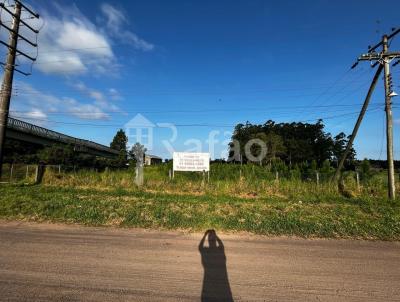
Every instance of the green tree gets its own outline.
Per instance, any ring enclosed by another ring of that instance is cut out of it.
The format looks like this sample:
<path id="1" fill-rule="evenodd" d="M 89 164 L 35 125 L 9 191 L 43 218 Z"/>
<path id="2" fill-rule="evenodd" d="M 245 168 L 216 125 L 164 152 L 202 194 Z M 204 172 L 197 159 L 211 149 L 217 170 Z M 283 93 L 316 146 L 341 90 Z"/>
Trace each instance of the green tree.
<path id="1" fill-rule="evenodd" d="M 37 155 L 38 151 L 42 149 L 43 147 L 39 145 L 20 141 L 8 138 L 7 138 L 5 142 L 5 148 L 4 150 L 5 154 L 3 160 L 8 163 L 37 163 L 38 161 Z"/>
<path id="2" fill-rule="evenodd" d="M 350 136 L 346 137 L 345 133 L 342 132 L 340 133 L 334 137 L 333 152 L 333 159 L 337 161 L 340 161 L 344 153 L 349 140 Z M 352 147 L 347 157 L 348 160 L 354 160 L 356 153 L 353 147 Z"/>
<path id="3" fill-rule="evenodd" d="M 54 144 L 54 145 L 49 146 L 42 149 L 38 152 L 38 158 L 41 163 L 48 164 L 54 164 L 72 165 L 74 164 L 76 155 L 73 146 L 69 145 Z"/>
<path id="4" fill-rule="evenodd" d="M 117 167 L 125 167 L 127 163 L 128 159 L 127 146 L 128 139 L 123 129 L 119 129 L 113 139 L 110 145 L 111 148 L 116 150 L 119 151 L 118 157 L 113 160 L 112 163 Z"/>
<path id="5" fill-rule="evenodd" d="M 323 163 L 321 168 L 320 171 L 322 173 L 327 174 L 327 173 L 331 172 L 331 165 L 329 160 L 327 158 Z"/>
<path id="6" fill-rule="evenodd" d="M 361 163 L 360 166 L 361 172 L 363 177 L 368 177 L 370 175 L 371 171 L 371 166 L 369 160 L 365 158 Z"/>
<path id="7" fill-rule="evenodd" d="M 286 150 L 282 137 L 272 132 L 269 132 L 266 136 L 266 142 L 268 150 L 268 157 L 270 161 L 275 159 L 278 156 L 280 158 L 283 156 Z"/>
<path id="8" fill-rule="evenodd" d="M 330 133 L 325 132 L 322 120 L 314 124 L 306 123 L 277 123 L 270 120 L 261 125 L 248 123 L 236 125 L 232 137 L 232 141 L 229 147 L 235 146 L 234 142 L 239 142 L 241 154 L 243 155 L 243 162 L 247 162 L 244 152 L 244 147 L 249 140 L 256 137 L 260 138 L 265 141 L 268 147 L 268 155 L 269 159 L 278 158 L 291 165 L 296 163 L 309 162 L 315 159 L 320 166 L 327 159 L 332 159 L 335 142 Z M 339 141 L 338 146 L 344 142 Z M 338 153 L 343 149 L 340 147 Z M 229 156 L 232 157 L 232 151 Z"/>

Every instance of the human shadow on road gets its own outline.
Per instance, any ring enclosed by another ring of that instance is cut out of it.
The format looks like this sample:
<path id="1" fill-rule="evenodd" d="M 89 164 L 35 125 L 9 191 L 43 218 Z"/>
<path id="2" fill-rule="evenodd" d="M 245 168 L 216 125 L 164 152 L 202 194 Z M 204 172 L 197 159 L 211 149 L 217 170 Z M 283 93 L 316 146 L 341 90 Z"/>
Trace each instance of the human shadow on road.
<path id="1" fill-rule="evenodd" d="M 201 256 L 204 273 L 201 297 L 201 301 L 233 301 L 232 295 L 229 282 L 226 264 L 226 257 L 223 243 L 214 230 L 207 230 L 204 235 L 199 244 L 199 249 Z M 206 237 L 208 240 L 208 246 L 205 246 Z"/>

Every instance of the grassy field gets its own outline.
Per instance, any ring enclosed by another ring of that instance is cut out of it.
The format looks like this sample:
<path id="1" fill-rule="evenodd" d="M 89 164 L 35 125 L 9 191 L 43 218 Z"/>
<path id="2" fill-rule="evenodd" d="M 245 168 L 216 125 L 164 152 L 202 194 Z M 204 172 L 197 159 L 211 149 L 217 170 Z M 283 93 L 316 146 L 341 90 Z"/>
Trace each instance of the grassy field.
<path id="1" fill-rule="evenodd" d="M 301 179 L 286 175 L 277 181 L 275 173 L 266 172 L 265 168 L 248 166 L 243 167 L 231 165 L 213 166 L 209 184 L 201 175 L 193 173 L 177 174 L 174 180 L 168 179 L 168 166 L 163 166 L 145 168 L 145 183 L 140 189 L 134 186 L 132 171 L 112 171 L 99 173 L 87 171 L 60 174 L 48 171 L 41 186 L 18 184 L 0 186 L 0 217 L 7 219 L 19 219 L 128 227 L 138 227 L 168 229 L 182 229 L 200 231 L 210 228 L 228 231 L 246 231 L 259 234 L 278 235 L 293 235 L 306 237 L 357 238 L 369 239 L 400 240 L 400 200 L 392 201 L 387 200 L 383 177 L 379 175 L 362 181 L 361 187 L 357 187 L 354 176 L 350 174 L 345 177 L 345 188 L 340 192 L 322 177 L 318 186 L 312 176 Z"/>

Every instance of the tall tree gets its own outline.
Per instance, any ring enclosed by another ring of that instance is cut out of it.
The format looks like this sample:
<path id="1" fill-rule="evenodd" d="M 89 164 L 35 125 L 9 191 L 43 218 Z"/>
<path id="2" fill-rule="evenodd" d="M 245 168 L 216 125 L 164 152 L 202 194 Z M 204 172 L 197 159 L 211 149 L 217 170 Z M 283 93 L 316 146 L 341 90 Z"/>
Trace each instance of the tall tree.
<path id="1" fill-rule="evenodd" d="M 339 161 L 343 155 L 345 151 L 349 138 L 350 137 L 346 137 L 345 133 L 342 132 L 340 133 L 334 137 L 333 154 L 333 158 L 335 161 Z M 352 147 L 347 157 L 350 160 L 354 160 L 355 158 L 356 153 L 353 147 Z"/>
<path id="2" fill-rule="evenodd" d="M 110 145 L 111 148 L 119 151 L 121 150 L 125 150 L 126 152 L 128 139 L 123 129 L 119 129 L 115 135 Z"/>
<path id="3" fill-rule="evenodd" d="M 116 150 L 120 152 L 118 156 L 113 162 L 114 165 L 118 167 L 125 167 L 127 163 L 128 158 L 127 157 L 127 145 L 128 139 L 123 129 L 119 129 L 113 139 L 110 145 L 111 148 Z"/>

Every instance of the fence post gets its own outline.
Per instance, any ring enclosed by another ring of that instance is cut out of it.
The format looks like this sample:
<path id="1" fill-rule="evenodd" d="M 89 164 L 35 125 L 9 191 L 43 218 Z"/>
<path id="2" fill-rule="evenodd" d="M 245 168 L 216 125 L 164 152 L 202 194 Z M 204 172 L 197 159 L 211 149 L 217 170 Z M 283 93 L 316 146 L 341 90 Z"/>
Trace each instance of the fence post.
<path id="1" fill-rule="evenodd" d="M 356 174 L 356 178 L 357 186 L 358 191 L 360 191 L 360 182 L 359 173 L 357 170 Z"/>
<path id="2" fill-rule="evenodd" d="M 29 173 L 29 165 L 26 165 L 26 177 L 24 178 L 28 179 Z"/>
<path id="3" fill-rule="evenodd" d="M 172 173 L 170 168 L 168 172 L 169 177 L 170 181 L 172 178 Z"/>
<path id="4" fill-rule="evenodd" d="M 208 184 L 210 180 L 210 171 L 208 171 L 207 180 Z"/>
<path id="5" fill-rule="evenodd" d="M 14 167 L 12 162 L 10 169 L 10 183 L 12 181 L 13 173 L 13 169 Z"/>
<path id="6" fill-rule="evenodd" d="M 319 180 L 320 180 L 319 176 L 319 172 L 317 170 L 316 174 L 316 178 L 317 186 L 319 186 Z"/>
<path id="7" fill-rule="evenodd" d="M 35 174 L 35 184 L 37 182 L 39 171 L 38 172 L 39 168 L 39 165 L 36 165 Z"/>
<path id="8" fill-rule="evenodd" d="M 279 182 L 279 173 L 280 172 L 276 171 L 276 178 L 275 176 L 276 180 L 275 178 L 276 182 Z"/>
<path id="9" fill-rule="evenodd" d="M 61 165 L 59 163 L 58 168 L 58 173 L 61 174 Z"/>
<path id="10" fill-rule="evenodd" d="M 45 166 L 41 164 L 40 164 L 36 166 L 35 180 L 35 184 L 39 184 L 43 181 L 42 180 L 45 170 Z"/>

